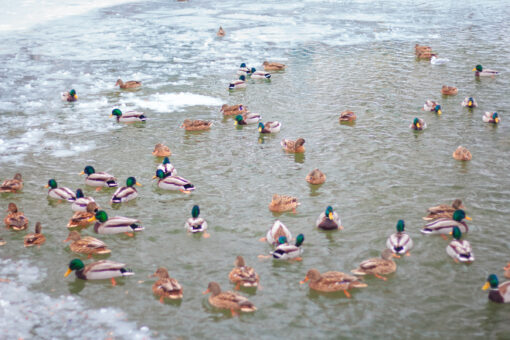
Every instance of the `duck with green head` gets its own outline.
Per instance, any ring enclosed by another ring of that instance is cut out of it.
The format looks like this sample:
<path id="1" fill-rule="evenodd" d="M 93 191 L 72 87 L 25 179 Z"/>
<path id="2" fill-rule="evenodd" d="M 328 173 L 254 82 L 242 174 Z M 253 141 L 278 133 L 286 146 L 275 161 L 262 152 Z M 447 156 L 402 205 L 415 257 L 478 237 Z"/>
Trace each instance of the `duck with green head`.
<path id="1" fill-rule="evenodd" d="M 462 220 L 471 220 L 470 216 L 466 216 L 465 211 L 461 209 L 457 209 L 453 214 L 451 218 L 446 217 L 437 219 L 425 225 L 420 231 L 424 234 L 442 234 L 447 235 L 451 233 L 456 225 L 462 233 L 468 232 L 468 225 Z"/>
<path id="2" fill-rule="evenodd" d="M 470 109 L 478 107 L 478 105 L 476 101 L 473 97 L 465 97 L 465 98 L 461 104 L 464 107 L 470 108 Z"/>
<path id="3" fill-rule="evenodd" d="M 113 204 L 114 203 L 119 203 L 126 202 L 130 200 L 134 199 L 138 196 L 138 192 L 137 191 L 134 187 L 134 185 L 141 186 L 141 184 L 136 181 L 135 177 L 128 177 L 126 181 L 126 185 L 127 186 L 118 188 L 113 195 L 110 202 Z"/>
<path id="4" fill-rule="evenodd" d="M 184 193 L 188 194 L 196 189 L 192 183 L 186 179 L 182 177 L 173 175 L 171 176 L 166 176 L 162 169 L 158 169 L 155 176 L 152 178 L 154 179 L 158 178 L 158 187 L 165 190 L 173 190 L 180 191 Z"/>
<path id="5" fill-rule="evenodd" d="M 266 72 L 258 71 L 254 68 L 251 68 L 250 77 L 253 79 L 269 79 L 271 78 L 271 74 Z"/>
<path id="6" fill-rule="evenodd" d="M 73 211 L 78 212 L 86 212 L 87 210 L 87 205 L 90 203 L 96 203 L 94 199 L 91 197 L 85 197 L 82 190 L 80 188 L 76 190 L 76 200 L 72 203 L 71 207 Z"/>
<path id="7" fill-rule="evenodd" d="M 65 92 L 61 93 L 61 98 L 63 101 L 72 102 L 77 101 L 78 97 L 75 90 L 73 89 L 72 88 L 69 92 Z"/>
<path id="8" fill-rule="evenodd" d="M 235 116 L 235 125 L 245 125 L 254 124 L 258 123 L 261 119 L 260 115 L 261 114 L 248 112 L 241 115 L 240 114 Z"/>
<path id="9" fill-rule="evenodd" d="M 239 68 L 237 72 L 237 75 L 247 76 L 251 71 L 251 69 L 247 67 L 246 63 L 241 63 Z"/>
<path id="10" fill-rule="evenodd" d="M 258 129 L 259 133 L 267 134 L 268 133 L 276 133 L 280 131 L 281 127 L 281 123 L 277 121 L 269 121 L 271 122 L 266 122 L 265 124 L 261 122 L 258 125 Z"/>
<path id="11" fill-rule="evenodd" d="M 481 65 L 477 65 L 471 70 L 475 72 L 475 76 L 477 77 L 484 76 L 494 76 L 499 74 L 499 72 L 494 70 L 482 68 L 484 67 Z"/>
<path id="12" fill-rule="evenodd" d="M 232 90 L 244 88 L 246 87 L 246 81 L 245 83 L 246 78 L 245 75 L 241 75 L 238 80 L 234 80 L 230 82 L 229 86 L 229 90 Z"/>
<path id="13" fill-rule="evenodd" d="M 206 220 L 198 216 L 200 215 L 200 209 L 198 205 L 194 205 L 191 212 L 192 216 L 192 217 L 187 219 L 185 223 L 185 228 L 186 228 L 188 232 L 195 233 L 204 232 L 203 236 L 206 238 L 210 235 L 206 233 L 207 227 L 207 222 Z"/>
<path id="14" fill-rule="evenodd" d="M 144 122 L 146 121 L 146 117 L 143 112 L 133 111 L 129 111 L 124 113 L 119 109 L 114 109 L 111 114 L 110 117 L 116 116 L 117 123 L 118 122 L 127 123 Z"/>
<path id="15" fill-rule="evenodd" d="M 428 100 L 424 103 L 423 108 L 423 110 L 432 112 L 433 111 L 440 115 L 442 114 L 441 105 L 437 102 L 432 100 Z"/>
<path id="16" fill-rule="evenodd" d="M 61 200 L 65 200 L 69 202 L 73 202 L 77 199 L 75 193 L 68 188 L 66 187 L 58 187 L 57 183 L 55 179 L 50 179 L 45 187 L 46 188 L 50 188 L 48 192 L 48 196 L 51 198 Z"/>
<path id="17" fill-rule="evenodd" d="M 486 284 L 481 288 L 484 290 L 490 289 L 489 296 L 488 294 L 488 299 L 493 302 L 500 303 L 510 303 L 510 281 L 507 281 L 500 284 L 497 275 L 493 274 L 490 274 L 487 279 Z"/>
<path id="18" fill-rule="evenodd" d="M 136 232 L 144 230 L 144 227 L 140 225 L 140 221 L 136 219 L 119 216 L 109 218 L 106 212 L 102 210 L 96 212 L 94 217 L 90 219 L 91 222 L 95 221 L 94 231 L 99 234 L 112 234 L 125 233 L 129 236 L 133 236 L 132 232 Z"/>
<path id="19" fill-rule="evenodd" d="M 113 176 L 105 172 L 95 172 L 95 169 L 88 164 L 80 174 L 81 175 L 86 174 L 85 184 L 87 185 L 96 187 L 96 191 L 98 191 L 103 187 L 118 187 L 117 179 Z"/>
<path id="20" fill-rule="evenodd" d="M 300 234 L 296 237 L 296 241 L 295 245 L 287 243 L 287 238 L 284 236 L 280 236 L 278 240 L 279 244 L 275 250 L 271 254 L 274 259 L 283 260 L 293 260 L 300 261 L 302 260 L 301 255 L 304 250 L 300 247 L 304 241 L 304 234 Z"/>
<path id="21" fill-rule="evenodd" d="M 413 121 L 409 127 L 414 130 L 419 131 L 423 130 L 428 127 L 427 126 L 426 122 L 423 119 L 415 117 Z"/>
<path id="22" fill-rule="evenodd" d="M 386 243 L 387 248 L 391 250 L 394 253 L 401 255 L 405 254 L 407 255 L 411 254 L 409 252 L 413 246 L 413 242 L 409 235 L 405 231 L 405 224 L 404 220 L 398 220 L 396 227 L 397 232 L 389 236 Z"/>
<path id="23" fill-rule="evenodd" d="M 485 112 L 483 117 L 483 121 L 487 123 L 495 124 L 499 124 L 499 123 L 501 120 L 497 112 Z"/>
<path id="24" fill-rule="evenodd" d="M 70 261 L 68 269 L 64 276 L 65 278 L 74 270 L 77 277 L 84 280 L 92 280 L 111 279 L 112 285 L 115 286 L 116 284 L 115 277 L 130 276 L 135 274 L 129 269 L 125 268 L 126 264 L 111 261 L 107 260 L 103 260 L 91 263 L 86 265 L 79 259 L 74 259 Z"/>
<path id="25" fill-rule="evenodd" d="M 466 240 L 461 240 L 462 234 L 458 226 L 454 226 L 452 231 L 453 239 L 446 248 L 446 253 L 456 261 L 454 262 L 470 263 L 474 261 L 474 257 L 470 243 Z"/>
<path id="26" fill-rule="evenodd" d="M 343 229 L 339 215 L 335 212 L 331 206 L 327 206 L 326 210 L 321 213 L 316 221 L 316 227 L 323 230 L 334 230 Z"/>
<path id="27" fill-rule="evenodd" d="M 173 165 L 171 163 L 168 157 L 165 157 L 162 163 L 158 165 L 157 170 L 159 170 L 163 171 L 165 177 L 176 175 L 177 175 L 177 171 Z"/>

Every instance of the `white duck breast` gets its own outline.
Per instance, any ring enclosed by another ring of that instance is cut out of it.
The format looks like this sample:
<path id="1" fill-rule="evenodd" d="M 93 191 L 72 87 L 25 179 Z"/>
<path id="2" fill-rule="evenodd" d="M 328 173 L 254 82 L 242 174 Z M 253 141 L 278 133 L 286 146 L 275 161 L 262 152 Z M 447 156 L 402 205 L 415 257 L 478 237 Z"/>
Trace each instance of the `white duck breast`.
<path id="1" fill-rule="evenodd" d="M 298 257 L 302 254 L 303 250 L 302 248 L 294 245 L 288 244 L 280 244 L 271 254 L 275 259 L 284 260 L 293 259 Z"/>
<path id="2" fill-rule="evenodd" d="M 278 240 L 280 236 L 284 236 L 288 239 L 286 240 L 291 240 L 292 236 L 290 232 L 286 226 L 279 220 L 276 220 L 273 225 L 268 231 L 266 235 L 266 239 L 268 243 L 274 246 L 278 245 Z"/>
<path id="3" fill-rule="evenodd" d="M 138 194 L 137 190 L 133 187 L 121 187 L 116 190 L 112 197 L 111 202 L 112 203 L 120 203 L 128 201 L 134 199 L 138 196 Z"/>
<path id="4" fill-rule="evenodd" d="M 139 220 L 134 219 L 120 216 L 116 216 L 108 219 L 108 220 L 102 223 L 97 220 L 94 226 L 94 231 L 99 234 L 113 234 L 131 232 L 135 232 L 144 230 L 144 228 L 138 224 Z"/>
<path id="5" fill-rule="evenodd" d="M 411 250 L 413 246 L 413 242 L 409 235 L 407 233 L 403 232 L 398 232 L 391 235 L 390 236 L 387 240 L 386 244 L 387 248 L 391 249 L 394 253 L 399 254 L 404 254 Z"/>
<path id="6" fill-rule="evenodd" d="M 430 100 L 427 100 L 424 105 L 423 108 L 424 111 L 434 111 L 436 106 L 438 105 L 438 103 L 434 101 Z"/>
<path id="7" fill-rule="evenodd" d="M 87 272 L 87 268 L 85 268 L 85 274 L 87 275 L 87 279 L 92 280 L 107 279 L 124 276 L 129 276 L 134 275 L 134 273 L 125 269 L 125 264 L 111 261 L 107 260 L 103 260 L 101 261 L 95 262 L 93 266 Z"/>
<path id="8" fill-rule="evenodd" d="M 430 223 L 426 224 L 424 228 L 420 230 L 424 234 L 450 234 L 455 226 L 459 227 L 460 231 L 464 233 L 468 232 L 468 227 L 466 223 L 462 222 L 458 222 L 454 220 L 447 218 L 440 218 Z"/>
<path id="9" fill-rule="evenodd" d="M 95 200 L 91 197 L 79 197 L 81 198 L 77 198 L 72 204 L 71 207 L 73 211 L 80 212 L 86 212 L 86 208 L 89 203 L 95 203 Z"/>
<path id="10" fill-rule="evenodd" d="M 173 176 L 177 175 L 177 171 L 174 166 L 170 163 L 166 163 L 166 164 L 159 164 L 156 170 L 162 170 L 166 177 L 167 176 Z"/>
<path id="11" fill-rule="evenodd" d="M 87 176 L 85 180 L 85 184 L 96 187 L 117 187 L 118 185 L 117 181 L 115 177 L 107 173 L 103 172 L 97 172 L 99 173 L 94 173 Z"/>
<path id="12" fill-rule="evenodd" d="M 475 260 L 470 243 L 465 240 L 459 240 L 453 239 L 450 243 L 446 248 L 447 254 L 453 258 L 458 260 L 460 262 L 472 262 Z"/>
<path id="13" fill-rule="evenodd" d="M 75 193 L 68 188 L 66 187 L 56 187 L 58 188 L 51 189 L 49 190 L 48 195 L 52 198 L 60 200 L 65 200 L 69 202 L 73 202 L 77 199 Z"/>
<path id="14" fill-rule="evenodd" d="M 199 217 L 197 218 L 190 218 L 186 221 L 185 226 L 185 227 L 188 231 L 193 233 L 202 232 L 206 230 L 207 228 L 207 223 L 204 218 Z"/>

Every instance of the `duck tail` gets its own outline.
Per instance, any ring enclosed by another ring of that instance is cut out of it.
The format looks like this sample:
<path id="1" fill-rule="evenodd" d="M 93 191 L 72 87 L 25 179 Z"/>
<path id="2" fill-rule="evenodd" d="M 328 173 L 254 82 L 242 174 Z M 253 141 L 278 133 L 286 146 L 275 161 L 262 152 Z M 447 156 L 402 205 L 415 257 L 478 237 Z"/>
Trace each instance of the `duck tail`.
<path id="1" fill-rule="evenodd" d="M 130 226 L 133 230 L 134 231 L 140 231 L 144 230 L 144 227 L 137 224 L 131 224 Z"/>
<path id="2" fill-rule="evenodd" d="M 122 276 L 133 276 L 134 274 L 134 273 L 131 269 L 125 268 L 121 268 L 120 271 L 122 274 Z"/>

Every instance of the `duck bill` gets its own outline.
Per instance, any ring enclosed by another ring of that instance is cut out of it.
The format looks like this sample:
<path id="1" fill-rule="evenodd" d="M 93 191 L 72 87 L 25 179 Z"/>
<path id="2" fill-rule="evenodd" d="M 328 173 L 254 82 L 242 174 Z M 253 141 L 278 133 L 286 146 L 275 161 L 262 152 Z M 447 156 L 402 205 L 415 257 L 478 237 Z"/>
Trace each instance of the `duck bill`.
<path id="1" fill-rule="evenodd" d="M 65 277 L 69 276 L 69 275 L 72 271 L 69 267 L 68 269 L 64 276 Z"/>
<path id="2" fill-rule="evenodd" d="M 333 220 L 333 214 L 331 211 L 328 215 L 328 218 L 331 220 Z"/>
<path id="3" fill-rule="evenodd" d="M 157 179 L 158 177 L 157 176 L 153 176 L 152 179 Z"/>
<path id="4" fill-rule="evenodd" d="M 135 184 L 138 186 L 142 186 L 140 183 L 136 182 Z"/>
<path id="5" fill-rule="evenodd" d="M 235 121 L 234 124 L 236 126 L 239 124 L 237 123 L 239 122 Z"/>
<path id="6" fill-rule="evenodd" d="M 78 174 L 80 175 L 84 175 L 86 173 L 83 171 Z"/>
<path id="7" fill-rule="evenodd" d="M 465 216 L 465 219 L 470 221 L 473 219 L 471 217 L 467 216 Z"/>
<path id="8" fill-rule="evenodd" d="M 473 68 L 472 71 L 477 71 L 476 68 Z"/>
<path id="9" fill-rule="evenodd" d="M 43 187 L 48 188 L 49 188 L 49 185 L 47 184 Z"/>
<path id="10" fill-rule="evenodd" d="M 302 284 L 306 283 L 309 279 L 307 276 L 303 279 L 305 280 L 300 281 L 300 284 Z"/>
<path id="11" fill-rule="evenodd" d="M 201 294 L 205 294 L 203 295 L 210 293 L 210 291 L 211 290 L 207 289 Z"/>
<path id="12" fill-rule="evenodd" d="M 438 110 L 437 113 L 439 115 L 443 114 L 442 113 L 442 110 Z"/>
<path id="13" fill-rule="evenodd" d="M 490 283 L 487 281 L 482 288 L 482 290 L 486 290 L 490 288 Z"/>
<path id="14" fill-rule="evenodd" d="M 262 128 L 259 127 L 258 130 L 260 132 L 262 132 Z"/>
<path id="15" fill-rule="evenodd" d="M 472 101 L 469 101 L 468 103 L 468 107 L 472 107 L 473 104 Z"/>
<path id="16" fill-rule="evenodd" d="M 78 99 L 78 96 L 76 94 L 72 97 L 75 99 Z"/>
<path id="17" fill-rule="evenodd" d="M 91 222 L 97 221 L 96 220 L 95 216 L 94 215 L 93 217 L 92 217 L 86 221 Z"/>
<path id="18" fill-rule="evenodd" d="M 420 126 L 420 123 L 417 123 L 416 126 L 418 128 L 420 128 L 421 124 Z"/>
<path id="19" fill-rule="evenodd" d="M 113 117 L 113 114 L 110 114 L 109 116 L 110 118 Z"/>
<path id="20" fill-rule="evenodd" d="M 495 122 L 496 124 L 499 123 L 499 118 L 495 118 Z"/>

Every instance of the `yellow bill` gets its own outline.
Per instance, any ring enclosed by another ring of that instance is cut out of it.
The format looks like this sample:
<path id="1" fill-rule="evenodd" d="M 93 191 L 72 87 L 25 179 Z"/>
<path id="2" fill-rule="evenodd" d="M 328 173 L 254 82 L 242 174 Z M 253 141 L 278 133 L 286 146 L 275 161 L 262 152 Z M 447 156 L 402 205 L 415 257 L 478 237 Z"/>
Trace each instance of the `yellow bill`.
<path id="1" fill-rule="evenodd" d="M 482 290 L 486 290 L 490 288 L 490 283 L 487 281 L 482 288 Z"/>
<path id="2" fill-rule="evenodd" d="M 465 219 L 470 221 L 473 219 L 471 217 L 467 216 L 465 216 Z"/>
<path id="3" fill-rule="evenodd" d="M 67 277 L 72 271 L 69 267 L 67 271 L 64 276 L 65 277 Z"/>

